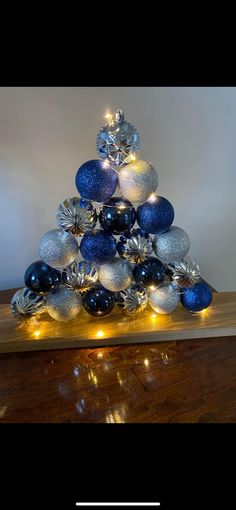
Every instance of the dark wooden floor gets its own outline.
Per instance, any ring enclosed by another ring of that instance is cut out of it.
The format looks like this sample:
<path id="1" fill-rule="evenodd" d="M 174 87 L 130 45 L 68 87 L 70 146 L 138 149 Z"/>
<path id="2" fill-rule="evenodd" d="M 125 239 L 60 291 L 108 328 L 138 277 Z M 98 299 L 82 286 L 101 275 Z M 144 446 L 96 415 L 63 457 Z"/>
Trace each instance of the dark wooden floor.
<path id="1" fill-rule="evenodd" d="M 0 355 L 0 422 L 101 422 L 110 423 L 141 422 L 236 422 L 236 337 L 214 339 L 181 341 L 96 349 L 71 350 L 28 353 L 4 354 Z M 0 292 L 0 302 L 4 303 L 9 302 L 14 290 Z"/>

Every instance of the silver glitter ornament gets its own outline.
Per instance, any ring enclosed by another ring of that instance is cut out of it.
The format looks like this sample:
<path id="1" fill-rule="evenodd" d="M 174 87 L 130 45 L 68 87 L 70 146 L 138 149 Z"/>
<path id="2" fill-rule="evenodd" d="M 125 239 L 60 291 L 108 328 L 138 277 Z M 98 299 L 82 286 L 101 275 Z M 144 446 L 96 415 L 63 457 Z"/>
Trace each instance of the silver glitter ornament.
<path id="1" fill-rule="evenodd" d="M 153 238 L 153 248 L 156 255 L 163 263 L 169 264 L 174 262 L 178 262 L 184 258 L 188 252 L 190 248 L 190 241 L 188 236 L 186 232 L 182 229 L 173 225 L 167 232 L 160 234 L 156 234 Z"/>
<path id="2" fill-rule="evenodd" d="M 96 145 L 99 156 L 103 159 L 108 159 L 118 166 L 128 163 L 137 152 L 139 149 L 139 142 L 140 140 L 138 131 L 129 123 L 125 121 L 123 112 L 120 108 L 115 114 L 109 116 L 107 124 L 100 129 L 97 136 Z"/>
<path id="3" fill-rule="evenodd" d="M 52 267 L 61 269 L 69 265 L 76 259 L 79 249 L 77 241 L 73 235 L 63 230 L 58 229 L 54 229 L 45 233 L 42 237 L 39 242 L 39 252 L 40 258 L 50 266 Z"/>
<path id="4" fill-rule="evenodd" d="M 119 184 L 121 192 L 124 198 L 128 199 L 132 202 L 137 202 L 141 203 L 146 201 L 152 193 L 156 191 L 158 184 L 158 175 L 154 167 L 149 163 L 145 161 L 141 160 L 137 160 L 132 162 L 125 166 L 120 169 L 119 176 Z"/>
<path id="5" fill-rule="evenodd" d="M 78 263 L 74 262 L 69 266 L 64 269 L 62 273 L 62 281 L 70 290 L 83 292 L 87 290 L 93 286 L 97 282 L 98 278 L 98 271 L 94 265 L 83 260 Z"/>
<path id="6" fill-rule="evenodd" d="M 194 261 L 189 257 L 187 257 L 179 262 L 172 263 L 167 265 L 168 268 L 172 273 L 171 277 L 174 282 L 178 288 L 185 287 L 189 287 L 195 284 L 200 278 L 200 268 L 196 261 Z"/>
<path id="7" fill-rule="evenodd" d="M 46 302 L 47 310 L 48 314 L 54 319 L 58 321 L 69 321 L 76 317 L 79 312 L 81 308 L 81 298 L 79 294 L 70 290 L 63 286 L 62 286 L 48 294 Z"/>
<path id="8" fill-rule="evenodd" d="M 132 284 L 124 290 L 120 291 L 116 296 L 116 300 L 118 305 L 124 309 L 127 313 L 132 314 L 138 314 L 144 310 L 148 303 L 148 296 L 146 291 L 140 284 Z"/>
<path id="9" fill-rule="evenodd" d="M 117 250 L 121 258 L 124 258 L 130 262 L 135 263 L 143 262 L 145 260 L 151 255 L 152 251 L 152 240 L 150 235 L 143 232 L 139 229 L 131 229 L 130 231 L 125 233 L 121 236 L 119 241 L 117 244 Z"/>
<path id="10" fill-rule="evenodd" d="M 113 262 L 102 264 L 99 269 L 99 280 L 102 285 L 107 289 L 114 292 L 117 292 L 127 288 L 130 284 L 132 279 L 132 269 L 129 263 L 126 261 L 116 258 Z"/>
<path id="11" fill-rule="evenodd" d="M 149 303 L 152 309 L 156 312 L 162 314 L 166 314 L 174 312 L 180 301 L 180 296 L 177 290 L 172 285 L 167 283 L 164 283 L 157 288 L 149 291 Z"/>
<path id="12" fill-rule="evenodd" d="M 74 197 L 63 200 L 65 201 L 59 205 L 56 215 L 56 219 L 58 226 L 66 231 L 71 233 L 76 236 L 81 236 L 87 231 L 93 230 L 96 224 L 97 220 L 97 214 L 96 209 L 92 203 L 88 201 L 78 197 Z"/>
<path id="13" fill-rule="evenodd" d="M 11 303 L 11 310 L 16 319 L 21 320 L 27 319 L 31 317 L 39 314 L 45 311 L 45 297 L 36 293 L 32 291 L 28 288 L 22 288 L 15 293 L 12 298 Z"/>

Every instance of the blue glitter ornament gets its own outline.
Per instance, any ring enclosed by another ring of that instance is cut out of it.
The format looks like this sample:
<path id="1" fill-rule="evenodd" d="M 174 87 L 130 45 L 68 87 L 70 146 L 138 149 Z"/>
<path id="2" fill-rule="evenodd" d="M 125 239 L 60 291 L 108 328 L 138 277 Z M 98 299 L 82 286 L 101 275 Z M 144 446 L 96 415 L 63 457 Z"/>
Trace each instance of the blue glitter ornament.
<path id="1" fill-rule="evenodd" d="M 114 294 L 110 291 L 101 286 L 91 289 L 84 295 L 83 300 L 83 305 L 86 311 L 90 314 L 97 317 L 101 317 L 106 315 L 111 312 L 114 307 L 115 303 L 115 298 Z"/>
<path id="2" fill-rule="evenodd" d="M 172 204 L 168 200 L 163 197 L 159 196 L 151 196 L 149 200 L 138 207 L 137 212 L 137 221 L 141 229 L 150 234 L 162 233 L 169 229 L 174 219 L 174 210 Z"/>
<path id="3" fill-rule="evenodd" d="M 118 183 L 118 179 L 117 174 L 113 169 L 111 164 L 107 161 L 91 160 L 86 162 L 78 169 L 75 180 L 78 191 L 83 198 L 97 202 L 103 202 L 107 200 L 112 196 L 116 189 Z"/>
<path id="4" fill-rule="evenodd" d="M 164 278 L 165 272 L 165 268 L 163 264 L 159 260 L 154 257 L 152 257 L 136 265 L 133 271 L 133 274 L 136 282 L 146 287 L 155 286 L 159 285 Z"/>
<path id="5" fill-rule="evenodd" d="M 210 288 L 207 284 L 203 283 L 197 283 L 191 287 L 183 289 L 183 293 L 181 296 L 181 301 L 184 307 L 188 310 L 194 312 L 198 312 L 206 308 L 211 304 L 212 300 L 212 292 Z"/>
<path id="6" fill-rule="evenodd" d="M 33 291 L 39 294 L 45 294 L 55 288 L 59 286 L 61 281 L 61 273 L 56 269 L 51 267 L 41 260 L 38 260 L 31 264 L 27 269 L 25 273 L 24 279 L 26 287 L 30 288 Z"/>
<path id="7" fill-rule="evenodd" d="M 132 228 L 135 222 L 136 218 L 136 214 L 135 209 L 132 205 L 130 201 L 123 199 L 119 197 L 113 197 L 103 205 L 99 215 L 99 220 L 102 227 L 106 232 L 110 232 L 114 234 L 121 234 L 128 230 Z"/>
<path id="8" fill-rule="evenodd" d="M 110 234 L 100 229 L 91 232 L 87 232 L 83 237 L 80 244 L 80 249 L 82 256 L 87 262 L 94 263 L 103 263 L 112 261 L 114 259 L 116 252 L 116 241 L 114 237 Z"/>

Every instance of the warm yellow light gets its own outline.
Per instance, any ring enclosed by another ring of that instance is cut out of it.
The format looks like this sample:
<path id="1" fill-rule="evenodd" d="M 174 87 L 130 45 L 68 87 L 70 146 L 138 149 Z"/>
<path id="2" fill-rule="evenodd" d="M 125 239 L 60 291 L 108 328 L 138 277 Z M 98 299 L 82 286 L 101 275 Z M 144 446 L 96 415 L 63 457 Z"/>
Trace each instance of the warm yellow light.
<path id="1" fill-rule="evenodd" d="M 152 319 L 155 319 L 157 316 L 154 312 L 151 316 Z"/>
<path id="2" fill-rule="evenodd" d="M 156 287 L 154 286 L 149 286 L 150 291 L 151 290 L 155 290 Z"/>
<path id="3" fill-rule="evenodd" d="M 107 160 L 106 159 L 103 163 L 103 167 L 106 168 L 110 167 L 109 166 L 109 161 Z"/>
<path id="4" fill-rule="evenodd" d="M 105 115 L 105 118 L 108 119 L 112 117 L 112 115 L 108 110 Z"/>
<path id="5" fill-rule="evenodd" d="M 146 357 L 146 359 L 144 359 L 144 364 L 147 368 L 149 365 L 149 361 Z"/>
<path id="6" fill-rule="evenodd" d="M 123 204 L 122 204 L 117 207 L 120 209 L 124 209 L 127 207 Z"/>
<path id="7" fill-rule="evenodd" d="M 37 339 L 40 335 L 42 333 L 38 330 L 36 330 L 33 334 Z"/>
<path id="8" fill-rule="evenodd" d="M 103 353 L 99 352 L 97 358 L 98 356 L 98 360 L 99 359 L 103 358 Z"/>
<path id="9" fill-rule="evenodd" d="M 156 196 L 153 192 L 149 197 L 148 199 L 149 200 L 147 201 L 152 203 L 156 201 Z"/>
<path id="10" fill-rule="evenodd" d="M 104 336 L 104 332 L 102 330 L 98 330 L 100 331 L 97 331 L 96 336 L 100 338 Z"/>
<path id="11" fill-rule="evenodd" d="M 134 161 L 136 160 L 136 156 L 135 155 L 131 155 L 130 158 L 133 162 Z"/>

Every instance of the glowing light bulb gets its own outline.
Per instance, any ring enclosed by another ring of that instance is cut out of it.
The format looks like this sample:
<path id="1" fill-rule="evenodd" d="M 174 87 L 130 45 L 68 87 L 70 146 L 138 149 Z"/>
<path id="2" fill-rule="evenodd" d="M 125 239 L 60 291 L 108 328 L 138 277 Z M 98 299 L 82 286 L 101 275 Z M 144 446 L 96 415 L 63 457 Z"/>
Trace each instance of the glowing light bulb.
<path id="1" fill-rule="evenodd" d="M 153 192 L 149 197 L 147 201 L 151 203 L 154 203 L 155 202 L 157 198 L 155 194 Z"/>
<path id="2" fill-rule="evenodd" d="M 144 364 L 147 368 L 149 365 L 149 361 L 146 357 L 144 360 Z"/>
<path id="3" fill-rule="evenodd" d="M 130 157 L 131 161 L 135 161 L 136 160 L 136 156 L 135 155 L 131 155 Z"/>
<path id="4" fill-rule="evenodd" d="M 99 352 L 97 358 L 98 356 L 98 360 L 99 359 L 103 358 L 103 353 Z"/>
<path id="5" fill-rule="evenodd" d="M 106 159 L 103 163 L 103 167 L 106 168 L 110 167 L 109 166 L 109 161 L 107 160 Z"/>
<path id="6" fill-rule="evenodd" d="M 106 120 L 107 119 L 109 119 L 113 116 L 112 115 L 108 110 L 105 115 Z"/>
<path id="7" fill-rule="evenodd" d="M 152 319 L 155 319 L 157 316 L 154 312 L 151 316 Z"/>
<path id="8" fill-rule="evenodd" d="M 42 333 L 38 330 L 36 330 L 33 334 L 37 339 L 40 335 Z"/>
<path id="9" fill-rule="evenodd" d="M 155 290 L 156 287 L 152 285 L 150 286 L 149 287 L 150 290 Z"/>
<path id="10" fill-rule="evenodd" d="M 102 338 L 104 336 L 104 332 L 102 330 L 98 330 L 100 331 L 97 331 L 96 335 L 98 338 Z"/>

